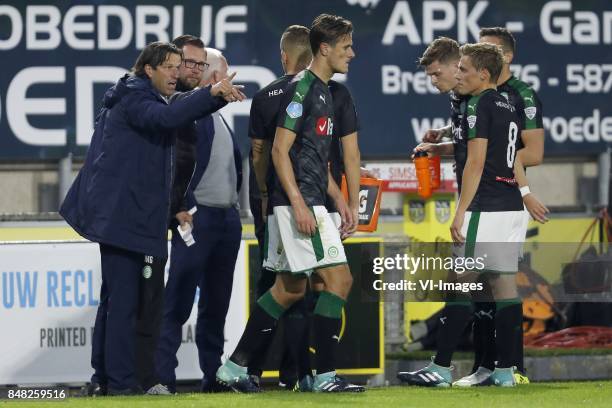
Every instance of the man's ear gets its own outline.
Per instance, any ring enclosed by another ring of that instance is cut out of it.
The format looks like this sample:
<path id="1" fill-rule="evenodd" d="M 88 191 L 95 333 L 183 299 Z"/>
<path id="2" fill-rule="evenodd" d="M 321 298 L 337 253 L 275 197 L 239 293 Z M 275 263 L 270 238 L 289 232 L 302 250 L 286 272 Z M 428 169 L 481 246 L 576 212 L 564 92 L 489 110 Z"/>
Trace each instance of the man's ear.
<path id="1" fill-rule="evenodd" d="M 282 50 L 281 51 L 281 60 L 284 65 L 287 65 L 288 60 L 288 56 L 286 52 Z"/>
<path id="2" fill-rule="evenodd" d="M 329 52 L 329 44 L 325 43 L 321 43 L 320 46 L 319 50 L 321 55 L 323 56 L 327 56 Z"/>
<path id="3" fill-rule="evenodd" d="M 149 79 L 152 78 L 153 73 L 154 69 L 151 65 L 147 64 L 144 67 L 145 72 Z"/>
<path id="4" fill-rule="evenodd" d="M 512 52 L 506 52 L 503 54 L 504 58 L 504 63 L 507 64 L 511 64 L 514 56 Z"/>
<path id="5" fill-rule="evenodd" d="M 488 80 L 486 79 L 490 78 L 490 74 L 489 74 L 488 70 L 487 70 L 483 68 L 478 71 L 479 73 L 479 77 L 481 81 Z"/>

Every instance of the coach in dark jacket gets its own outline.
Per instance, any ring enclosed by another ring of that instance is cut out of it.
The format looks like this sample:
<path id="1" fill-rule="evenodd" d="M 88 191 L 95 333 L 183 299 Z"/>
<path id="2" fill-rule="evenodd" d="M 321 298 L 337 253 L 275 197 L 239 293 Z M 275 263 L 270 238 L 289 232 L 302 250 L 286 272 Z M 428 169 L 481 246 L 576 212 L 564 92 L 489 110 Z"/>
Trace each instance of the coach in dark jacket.
<path id="1" fill-rule="evenodd" d="M 103 332 L 104 344 L 92 345 L 92 364 L 98 355 L 104 356 L 96 369 L 95 378 L 103 385 L 108 384 L 108 394 L 127 394 L 139 391 L 134 368 L 134 327 L 139 307 L 138 281 L 141 274 L 146 277 L 150 272 L 154 259 L 163 261 L 167 256 L 167 225 L 173 168 L 172 154 L 175 129 L 217 110 L 224 105 L 226 100 L 236 100 L 242 96 L 228 80 L 209 87 L 194 91 L 177 103 L 168 106 L 166 98 L 174 92 L 182 57 L 180 50 L 168 43 L 157 42 L 148 45 L 139 56 L 133 68 L 133 75 L 124 76 L 105 95 L 103 107 L 98 115 L 90 148 L 84 165 L 68 193 L 60 210 L 61 215 L 82 236 L 101 245 L 102 289 L 95 331 Z"/>

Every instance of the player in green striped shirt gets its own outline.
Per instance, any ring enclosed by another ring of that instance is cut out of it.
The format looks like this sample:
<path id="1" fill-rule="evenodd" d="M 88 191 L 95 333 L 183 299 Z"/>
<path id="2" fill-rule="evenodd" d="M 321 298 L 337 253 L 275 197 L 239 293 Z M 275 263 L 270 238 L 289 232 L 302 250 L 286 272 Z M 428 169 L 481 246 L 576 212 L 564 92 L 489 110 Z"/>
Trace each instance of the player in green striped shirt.
<path id="1" fill-rule="evenodd" d="M 277 272 L 275 283 L 270 290 L 260 297 L 250 317 L 242 337 L 234 353 L 217 372 L 217 380 L 240 392 L 256 392 L 260 389 L 248 376 L 247 367 L 253 356 L 265 353 L 279 318 L 294 303 L 304 296 L 308 276 L 314 272 L 323 280 L 325 288 L 320 294 L 314 311 L 313 322 L 316 373 L 313 386 L 314 392 L 365 392 L 364 387 L 352 384 L 336 375 L 334 359 L 339 339 L 342 309 L 350 291 L 352 280 L 338 229 L 324 207 L 329 190 L 328 165 L 334 122 L 334 107 L 328 83 L 334 73 L 347 73 L 350 60 L 355 56 L 352 47 L 352 24 L 342 17 L 323 14 L 314 20 L 309 36 L 314 59 L 310 67 L 297 75 L 285 90 L 279 113 L 272 151 L 277 183 L 270 198 L 273 214 L 268 214 L 264 244 L 264 267 Z M 353 229 L 357 220 L 353 211 L 339 211 L 344 215 L 342 229 Z M 356 203 L 350 203 L 352 208 L 357 209 Z"/>

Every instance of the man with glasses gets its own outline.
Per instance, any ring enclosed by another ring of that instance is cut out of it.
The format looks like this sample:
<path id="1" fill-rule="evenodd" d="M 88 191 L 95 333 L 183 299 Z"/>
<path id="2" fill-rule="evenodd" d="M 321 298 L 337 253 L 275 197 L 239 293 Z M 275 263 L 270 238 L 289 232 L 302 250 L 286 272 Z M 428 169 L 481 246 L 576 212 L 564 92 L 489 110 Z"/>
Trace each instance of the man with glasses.
<path id="1" fill-rule="evenodd" d="M 196 329 L 196 338 L 200 367 L 203 373 L 201 392 L 218 392 L 227 389 L 215 382 L 215 373 L 221 364 L 224 342 L 224 327 L 230 301 L 235 263 L 240 245 L 242 228 L 238 211 L 238 196 L 242 175 L 241 158 L 236 141 L 227 124 L 219 112 L 215 112 L 178 131 L 177 139 L 177 176 L 174 183 L 174 213 L 171 256 L 169 276 L 164 294 L 165 298 L 162 326 L 156 357 L 157 373 L 162 384 L 166 385 L 171 392 L 176 392 L 176 380 L 175 369 L 178 365 L 176 355 L 181 343 L 182 325 L 188 320 L 193 307 L 196 288 L 200 288 Z M 175 39 L 173 43 L 183 50 L 184 60 L 179 72 L 178 90 L 189 91 L 200 85 L 205 86 L 227 77 L 227 63 L 218 50 L 205 49 L 201 39 L 186 35 Z M 176 103 L 185 96 L 180 94 L 170 102 Z"/>

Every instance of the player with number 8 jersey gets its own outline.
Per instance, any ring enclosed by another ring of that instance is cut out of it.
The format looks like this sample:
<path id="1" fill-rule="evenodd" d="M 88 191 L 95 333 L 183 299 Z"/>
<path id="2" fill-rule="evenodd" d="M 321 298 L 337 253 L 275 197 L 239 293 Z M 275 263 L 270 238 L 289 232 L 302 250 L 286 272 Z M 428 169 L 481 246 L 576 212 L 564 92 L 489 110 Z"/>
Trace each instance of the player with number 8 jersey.
<path id="1" fill-rule="evenodd" d="M 468 100 L 466 113 L 462 119 L 462 134 L 468 137 L 454 140 L 456 145 L 463 145 L 462 147 L 456 146 L 455 152 L 466 150 L 468 142 L 475 138 L 487 138 L 487 143 L 486 159 L 478 189 L 467 211 L 495 212 L 500 211 L 523 211 L 522 197 L 514 179 L 514 162 L 521 133 L 520 120 L 514 106 L 508 103 L 506 99 L 494 89 L 488 89 L 478 95 L 472 97 Z M 457 183 L 461 194 L 462 175 L 467 159 L 467 155 L 455 154 L 457 169 Z"/>
<path id="2" fill-rule="evenodd" d="M 454 142 L 467 144 L 467 154 L 465 158 L 457 156 L 457 171 L 460 194 L 451 228 L 451 235 L 455 244 L 464 244 L 453 249 L 454 255 L 484 259 L 484 269 L 476 269 L 489 284 L 495 305 L 494 330 L 495 353 L 497 362 L 492 373 L 477 385 L 515 386 L 515 343 L 522 324 L 522 310 L 514 275 L 518 269 L 518 259 L 522 243 L 524 239 L 522 198 L 514 172 L 522 167 L 519 159 L 515 164 L 517 156 L 517 143 L 521 133 L 520 120 L 515 108 L 496 89 L 496 84 L 503 67 L 504 56 L 501 47 L 492 43 L 464 44 L 460 49 L 461 57 L 456 75 L 458 92 L 470 96 L 462 123 L 467 139 Z M 524 183 L 524 175 L 519 172 L 515 175 Z"/>

